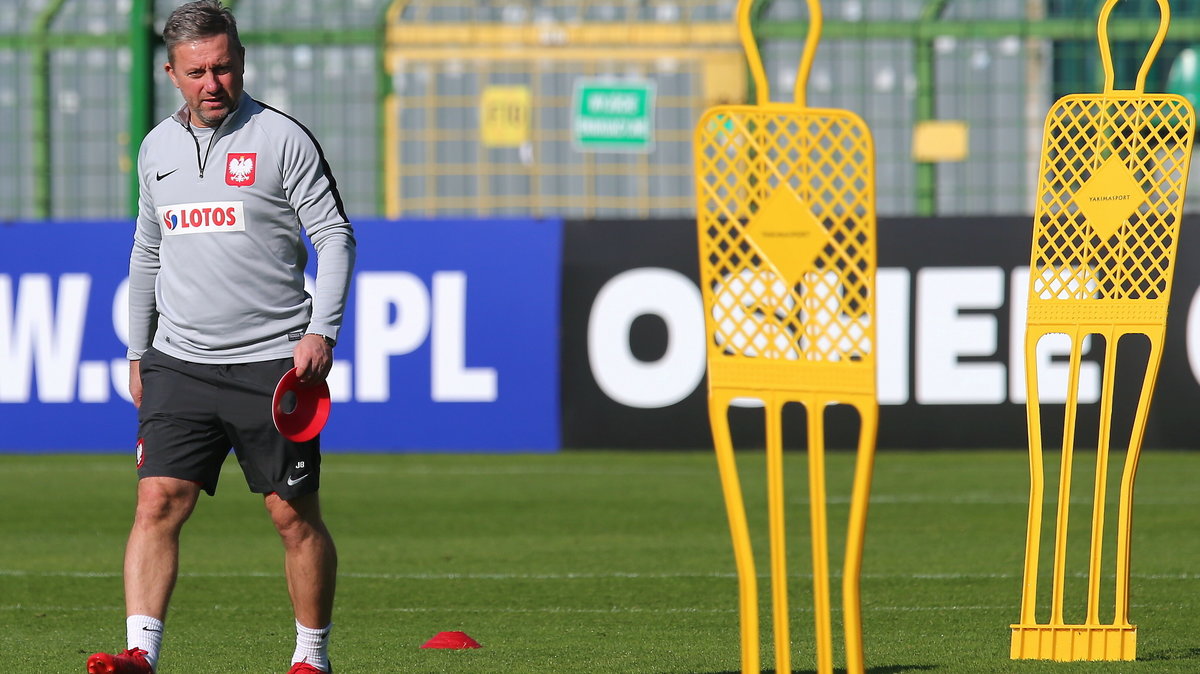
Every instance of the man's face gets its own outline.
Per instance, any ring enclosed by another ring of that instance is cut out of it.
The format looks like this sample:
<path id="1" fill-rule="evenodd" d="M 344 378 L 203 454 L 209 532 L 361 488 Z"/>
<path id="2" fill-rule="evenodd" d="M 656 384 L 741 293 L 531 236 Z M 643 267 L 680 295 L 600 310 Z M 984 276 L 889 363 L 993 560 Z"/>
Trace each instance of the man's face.
<path id="1" fill-rule="evenodd" d="M 174 84 L 180 91 L 191 113 L 191 122 L 199 126 L 216 127 L 234 110 L 243 90 L 244 60 L 244 49 L 233 50 L 227 35 L 221 34 L 207 38 L 175 44 L 171 60 L 164 67 Z"/>

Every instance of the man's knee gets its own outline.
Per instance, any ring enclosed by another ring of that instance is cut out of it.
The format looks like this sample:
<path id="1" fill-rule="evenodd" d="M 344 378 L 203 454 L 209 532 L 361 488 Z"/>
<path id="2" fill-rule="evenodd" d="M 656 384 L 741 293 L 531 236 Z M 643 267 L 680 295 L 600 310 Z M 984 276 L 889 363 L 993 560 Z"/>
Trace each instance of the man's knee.
<path id="1" fill-rule="evenodd" d="M 195 483 L 171 478 L 149 477 L 139 481 L 137 504 L 135 515 L 135 524 L 154 527 L 159 526 L 174 527 L 181 526 L 190 515 L 197 501 L 199 488 Z"/>
<path id="2" fill-rule="evenodd" d="M 317 494 L 313 493 L 287 502 L 274 494 L 267 495 L 265 503 L 274 524 L 285 543 L 310 539 L 314 537 L 328 538 L 329 534 L 322 519 Z"/>

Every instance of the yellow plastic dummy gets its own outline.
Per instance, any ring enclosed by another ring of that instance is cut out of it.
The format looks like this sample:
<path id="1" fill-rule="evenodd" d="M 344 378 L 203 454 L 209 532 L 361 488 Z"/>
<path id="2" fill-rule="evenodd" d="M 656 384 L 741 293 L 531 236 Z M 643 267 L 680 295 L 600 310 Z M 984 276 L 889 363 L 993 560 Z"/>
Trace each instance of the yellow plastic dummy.
<path id="1" fill-rule="evenodd" d="M 1144 94 L 1146 75 L 1171 22 L 1168 1 L 1158 0 L 1162 21 L 1132 90 L 1116 90 L 1106 24 L 1117 0 L 1107 0 L 1099 14 L 1098 37 L 1106 80 L 1102 94 L 1067 95 L 1052 107 L 1046 122 L 1033 234 L 1025 352 L 1031 488 L 1020 621 L 1012 626 L 1011 657 L 1015 659 L 1089 660 L 1133 660 L 1136 653 L 1136 628 L 1129 620 L 1130 543 L 1133 487 L 1149 406 L 1160 363 L 1193 138 L 1194 110 L 1183 96 Z M 1086 618 L 1077 625 L 1064 620 L 1069 504 L 1079 402 L 1079 382 L 1085 337 L 1097 334 L 1104 342 L 1091 529 L 1087 573 Z M 1038 567 L 1042 529 L 1045 471 L 1036 351 L 1040 338 L 1051 333 L 1064 333 L 1071 341 L 1062 441 L 1048 622 L 1037 621 Z M 1149 349 L 1120 482 L 1115 561 L 1115 610 L 1110 623 L 1102 620 L 1100 595 L 1117 347 L 1123 335 L 1145 335 Z"/>
<path id="2" fill-rule="evenodd" d="M 855 407 L 861 421 L 844 559 L 842 598 L 847 672 L 864 672 L 859 581 L 878 418 L 876 387 L 876 235 L 874 147 L 867 125 L 850 111 L 807 107 L 805 90 L 822 23 L 818 0 L 808 0 L 810 26 L 796 81 L 794 103 L 770 103 L 767 84 L 748 18 L 753 0 L 740 0 L 737 12 L 738 27 L 757 91 L 756 105 L 724 105 L 707 110 L 697 125 L 695 140 L 700 273 L 705 310 L 710 419 L 739 578 L 742 672 L 760 672 L 757 578 L 740 479 L 735 462 L 728 412 L 734 399 L 753 398 L 765 403 L 768 517 L 776 673 L 791 672 L 781 415 L 785 403 L 801 403 L 806 410 L 809 493 L 813 561 L 816 669 L 823 674 L 834 671 L 825 468 L 825 407 L 838 403 Z"/>

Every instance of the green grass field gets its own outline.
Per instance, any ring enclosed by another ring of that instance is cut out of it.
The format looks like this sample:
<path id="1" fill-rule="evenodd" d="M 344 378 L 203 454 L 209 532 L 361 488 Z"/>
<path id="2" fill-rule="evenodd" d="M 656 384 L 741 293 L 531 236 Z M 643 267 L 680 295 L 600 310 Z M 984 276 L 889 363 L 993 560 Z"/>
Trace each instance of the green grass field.
<path id="1" fill-rule="evenodd" d="M 596 672 L 717 673 L 739 669 L 736 574 L 714 459 L 710 452 L 566 452 L 556 455 L 328 455 L 322 484 L 326 516 L 338 542 L 341 564 L 332 656 L 338 674 L 401 672 Z M 877 458 L 863 579 L 866 654 L 869 672 L 1195 672 L 1200 670 L 1200 543 L 1198 528 L 1200 453 L 1148 452 L 1143 456 L 1135 506 L 1132 619 L 1139 629 L 1138 663 L 1013 662 L 1008 659 L 1009 626 L 1018 616 L 1028 485 L 1027 455 L 1016 450 L 985 452 L 881 452 Z M 0 648 L 7 673 L 81 672 L 87 653 L 124 647 L 121 559 L 133 504 L 132 456 L 0 456 Z M 284 672 L 293 646 L 293 626 L 282 577 L 280 547 L 258 498 L 247 493 L 235 461 L 229 460 L 216 498 L 204 497 L 184 532 L 181 575 L 170 614 L 160 673 Z M 793 665 L 800 672 L 813 670 L 803 454 L 788 453 Z M 761 540 L 763 456 L 744 451 L 740 461 Z M 418 648 L 437 631 L 464 630 L 484 645 L 480 650 L 440 651 Z M 840 491 L 852 466 L 849 453 L 830 453 L 831 490 Z M 764 626 L 770 624 L 766 558 L 759 558 Z M 842 528 L 848 503 L 838 495 L 829 509 L 835 528 Z M 774 666 L 769 632 L 763 636 L 764 669 Z M 1080 489 L 1079 502 L 1091 501 L 1087 488 Z"/>

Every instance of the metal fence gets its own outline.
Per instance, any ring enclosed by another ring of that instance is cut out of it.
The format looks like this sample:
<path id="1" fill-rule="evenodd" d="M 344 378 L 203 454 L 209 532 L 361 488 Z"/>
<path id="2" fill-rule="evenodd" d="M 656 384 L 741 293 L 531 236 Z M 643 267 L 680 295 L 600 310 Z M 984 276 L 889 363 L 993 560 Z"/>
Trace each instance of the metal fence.
<path id="1" fill-rule="evenodd" d="M 182 103 L 161 66 L 166 60 L 165 49 L 146 38 L 160 33 L 166 17 L 180 0 L 0 0 L 0 120 L 0 156 L 0 219 L 93 219 L 119 217 L 133 213 L 132 151 L 147 125 L 140 119 L 162 120 Z M 317 135 L 336 174 L 348 209 L 359 215 L 379 212 L 378 141 L 380 31 L 387 0 L 226 0 L 234 6 L 247 55 L 246 88 L 252 95 L 297 117 Z M 144 59 L 138 55 L 139 44 L 150 43 Z"/>
<path id="2" fill-rule="evenodd" d="M 385 115 L 388 185 L 387 214 L 442 215 L 530 214 L 581 217 L 657 217 L 691 213 L 692 204 L 691 135 L 695 122 L 708 104 L 745 96 L 744 62 L 737 44 L 730 0 L 693 0 L 686 2 L 570 2 L 522 3 L 447 1 L 401 3 L 388 17 L 386 66 L 393 85 Z M 579 133 L 584 124 L 598 132 Z"/>
<path id="3" fill-rule="evenodd" d="M 732 20 L 736 0 L 237 0 L 233 4 L 248 51 L 246 87 L 254 96 L 301 119 L 321 141 L 352 214 L 397 216 L 552 215 L 607 218 L 686 217 L 692 215 L 691 129 L 706 106 L 746 100 L 750 93 Z M 852 109 L 866 119 L 876 139 L 881 215 L 958 215 L 1031 213 L 1044 114 L 1060 95 L 1100 89 L 1094 19 L 1101 0 L 824 0 L 824 34 L 809 81 L 809 104 Z M 179 99 L 161 67 L 166 52 L 152 38 L 178 0 L 3 0 L 0 4 L 0 183 L 0 220 L 117 218 L 133 212 L 131 154 L 146 126 L 177 108 Z M 759 0 L 755 24 L 774 100 L 789 99 L 806 27 L 805 3 L 799 0 Z M 621 145 L 581 136 L 588 87 L 644 95 L 651 135 Z M 1131 79 L 1159 22 L 1156 1 L 1130 0 L 1119 5 L 1111 25 L 1118 78 Z M 1172 68 L 1200 38 L 1200 0 L 1174 0 L 1172 30 L 1147 83 L 1148 92 L 1180 86 Z M 930 122 L 947 122 L 960 139 L 955 157 L 927 157 L 920 137 L 938 127 Z M 1200 203 L 1200 193 L 1193 189 L 1187 206 Z"/>

